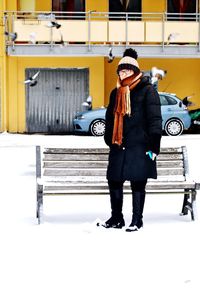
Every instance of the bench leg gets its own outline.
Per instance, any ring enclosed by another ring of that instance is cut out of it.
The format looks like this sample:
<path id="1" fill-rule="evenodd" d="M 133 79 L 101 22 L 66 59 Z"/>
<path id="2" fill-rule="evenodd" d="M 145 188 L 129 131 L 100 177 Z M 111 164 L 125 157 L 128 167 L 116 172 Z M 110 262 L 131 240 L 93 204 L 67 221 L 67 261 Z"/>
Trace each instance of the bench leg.
<path id="1" fill-rule="evenodd" d="M 189 210 L 191 214 L 191 219 L 194 220 L 195 220 L 194 211 L 194 202 L 196 199 L 196 190 L 192 190 L 191 195 L 191 201 L 189 201 L 190 197 L 190 195 L 188 194 L 184 194 L 184 198 L 183 203 L 182 210 L 180 215 L 187 215 Z M 184 190 L 187 192 L 190 190 Z"/>
<path id="2" fill-rule="evenodd" d="M 189 203 L 188 198 L 189 200 L 190 195 L 188 194 L 184 194 L 184 198 L 182 208 L 181 215 L 187 215 L 188 213 L 188 209 L 186 208 Z M 189 192 L 189 190 L 187 189 L 185 189 L 185 192 Z"/>
<path id="3" fill-rule="evenodd" d="M 39 224 L 43 221 L 40 220 L 42 220 L 43 212 L 43 186 L 39 185 L 37 185 L 37 203 L 36 216 L 38 220 L 38 224 Z"/>
<path id="4" fill-rule="evenodd" d="M 197 194 L 196 190 L 194 190 L 192 191 L 191 202 L 192 209 L 191 212 L 191 218 L 194 222 L 195 218 L 194 204 L 195 205 L 194 203 L 196 199 L 196 192 Z"/>

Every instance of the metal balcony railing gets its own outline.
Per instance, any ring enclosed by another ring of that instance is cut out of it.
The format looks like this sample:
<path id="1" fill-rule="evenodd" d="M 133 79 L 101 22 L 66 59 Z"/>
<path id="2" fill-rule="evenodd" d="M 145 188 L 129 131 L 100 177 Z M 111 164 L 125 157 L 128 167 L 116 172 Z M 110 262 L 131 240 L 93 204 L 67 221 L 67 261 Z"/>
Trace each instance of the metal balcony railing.
<path id="1" fill-rule="evenodd" d="M 182 14 L 180 19 L 180 14 L 156 13 L 117 13 L 89 11 L 87 12 L 51 12 L 9 11 L 4 12 L 4 20 L 6 45 L 14 47 L 18 45 L 44 45 L 48 44 L 52 47 L 56 45 L 66 46 L 76 44 L 87 46 L 89 52 L 94 45 L 115 45 L 119 44 L 128 45 L 160 45 L 163 49 L 167 46 L 182 44 L 188 44 L 197 46 L 200 52 L 200 14 Z"/>

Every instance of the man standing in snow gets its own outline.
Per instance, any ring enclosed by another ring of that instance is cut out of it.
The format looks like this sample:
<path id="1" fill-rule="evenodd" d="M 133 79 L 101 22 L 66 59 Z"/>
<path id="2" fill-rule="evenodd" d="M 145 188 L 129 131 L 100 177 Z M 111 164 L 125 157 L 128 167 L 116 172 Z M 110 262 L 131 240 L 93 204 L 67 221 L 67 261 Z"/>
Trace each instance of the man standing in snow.
<path id="1" fill-rule="evenodd" d="M 122 211 L 123 201 L 123 185 L 126 180 L 130 181 L 132 192 L 132 199 L 133 211 L 131 225 L 125 230 L 129 232 L 136 231 L 143 226 L 143 211 L 145 199 L 145 189 L 148 178 L 157 178 L 156 157 L 159 153 L 162 130 L 162 122 L 159 96 L 157 92 L 150 82 L 148 77 L 146 77 L 140 72 L 139 65 L 137 61 L 137 52 L 130 48 L 125 51 L 123 57 L 119 62 L 117 70 L 118 78 L 117 83 L 117 87 L 111 92 L 110 99 L 106 114 L 106 128 L 104 138 L 106 144 L 110 147 L 109 158 L 109 162 L 107 172 L 107 177 L 110 194 L 111 210 L 111 217 L 102 225 L 107 228 L 122 228 L 125 224 Z"/>

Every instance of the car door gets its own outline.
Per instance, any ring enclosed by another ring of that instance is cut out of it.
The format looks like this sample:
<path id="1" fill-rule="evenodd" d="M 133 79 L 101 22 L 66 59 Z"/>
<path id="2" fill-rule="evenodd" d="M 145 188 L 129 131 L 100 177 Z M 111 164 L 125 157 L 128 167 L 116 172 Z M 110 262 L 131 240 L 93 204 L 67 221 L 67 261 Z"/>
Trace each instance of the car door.
<path id="1" fill-rule="evenodd" d="M 162 117 L 162 126 L 164 129 L 164 126 L 168 119 L 170 119 L 174 117 L 175 116 L 178 109 L 177 108 L 177 101 L 173 98 L 167 95 L 164 95 L 160 94 L 161 109 Z"/>

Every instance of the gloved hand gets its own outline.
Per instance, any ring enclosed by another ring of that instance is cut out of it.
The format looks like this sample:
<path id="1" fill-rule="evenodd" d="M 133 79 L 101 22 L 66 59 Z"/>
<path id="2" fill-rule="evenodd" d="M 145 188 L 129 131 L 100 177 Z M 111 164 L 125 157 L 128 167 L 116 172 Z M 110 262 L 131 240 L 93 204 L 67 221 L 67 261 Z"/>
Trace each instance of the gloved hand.
<path id="1" fill-rule="evenodd" d="M 147 151 L 149 152 L 146 152 L 146 156 L 147 154 L 151 160 L 155 160 L 155 159 L 157 155 L 151 151 Z"/>

